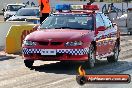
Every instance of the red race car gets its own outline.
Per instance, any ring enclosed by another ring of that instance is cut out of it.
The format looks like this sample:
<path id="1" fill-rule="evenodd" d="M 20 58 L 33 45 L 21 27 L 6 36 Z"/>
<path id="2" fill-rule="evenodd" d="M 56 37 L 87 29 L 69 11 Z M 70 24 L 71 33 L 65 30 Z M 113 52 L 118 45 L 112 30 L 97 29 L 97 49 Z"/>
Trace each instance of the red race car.
<path id="1" fill-rule="evenodd" d="M 95 61 L 97 57 L 107 57 L 108 62 L 116 62 L 118 59 L 120 48 L 120 34 L 118 30 L 117 25 L 112 23 L 107 16 L 102 13 L 97 12 L 98 9 L 96 5 L 59 5 L 56 7 L 57 11 L 56 13 L 52 14 L 39 26 L 35 32 L 33 32 L 26 36 L 23 43 L 22 48 L 25 66 L 29 68 L 31 68 L 35 60 L 52 61 L 85 61 L 87 66 L 90 68 L 94 67 Z"/>

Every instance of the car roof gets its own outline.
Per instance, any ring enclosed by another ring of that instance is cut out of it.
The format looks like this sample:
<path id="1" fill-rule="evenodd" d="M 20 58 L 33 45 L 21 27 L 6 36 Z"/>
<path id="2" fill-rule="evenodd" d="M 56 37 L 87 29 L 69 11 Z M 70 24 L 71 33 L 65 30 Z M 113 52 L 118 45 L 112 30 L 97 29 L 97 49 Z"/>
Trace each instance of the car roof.
<path id="1" fill-rule="evenodd" d="M 20 3 L 17 3 L 13 4 L 7 4 L 7 6 L 12 5 L 20 5 L 25 6 L 25 5 Z"/>
<path id="2" fill-rule="evenodd" d="M 23 9 L 40 9 L 37 7 L 27 7 L 25 8 L 20 8 Z"/>

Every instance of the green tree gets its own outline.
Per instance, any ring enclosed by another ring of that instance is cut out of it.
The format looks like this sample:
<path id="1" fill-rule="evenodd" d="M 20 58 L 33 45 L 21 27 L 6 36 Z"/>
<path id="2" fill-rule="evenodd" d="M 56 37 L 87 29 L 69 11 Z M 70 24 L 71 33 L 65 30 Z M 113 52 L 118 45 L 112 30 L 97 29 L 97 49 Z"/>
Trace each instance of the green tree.
<path id="1" fill-rule="evenodd" d="M 123 2 L 131 2 L 132 0 L 123 0 Z"/>

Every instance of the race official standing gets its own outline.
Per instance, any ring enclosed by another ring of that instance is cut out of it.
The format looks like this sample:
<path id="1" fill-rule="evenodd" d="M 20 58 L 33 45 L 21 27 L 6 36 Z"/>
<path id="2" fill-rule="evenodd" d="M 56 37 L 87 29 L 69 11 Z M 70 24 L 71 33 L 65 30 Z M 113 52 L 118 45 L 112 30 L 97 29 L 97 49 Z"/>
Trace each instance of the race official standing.
<path id="1" fill-rule="evenodd" d="M 51 11 L 50 4 L 49 0 L 39 0 L 40 12 L 40 24 L 48 17 Z"/>

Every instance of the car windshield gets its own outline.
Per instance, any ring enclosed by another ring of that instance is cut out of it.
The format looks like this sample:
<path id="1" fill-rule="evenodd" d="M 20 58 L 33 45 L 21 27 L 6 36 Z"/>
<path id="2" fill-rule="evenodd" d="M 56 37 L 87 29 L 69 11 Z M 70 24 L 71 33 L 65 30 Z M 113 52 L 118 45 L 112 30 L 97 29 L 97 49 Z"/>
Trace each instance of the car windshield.
<path id="1" fill-rule="evenodd" d="M 56 14 L 50 16 L 41 24 L 40 29 L 70 29 L 85 30 L 93 30 L 94 26 L 93 28 L 94 25 L 93 24 L 93 18 L 92 14 L 86 15 L 88 14 L 62 14 L 56 15 L 58 14 L 54 15 Z"/>
<path id="2" fill-rule="evenodd" d="M 22 9 L 18 10 L 18 12 L 16 14 L 16 16 L 39 16 L 39 9 Z"/>
<path id="3" fill-rule="evenodd" d="M 19 5 L 8 5 L 7 7 L 7 11 L 17 11 L 25 6 Z"/>

